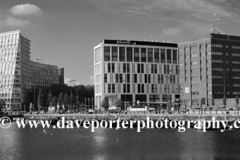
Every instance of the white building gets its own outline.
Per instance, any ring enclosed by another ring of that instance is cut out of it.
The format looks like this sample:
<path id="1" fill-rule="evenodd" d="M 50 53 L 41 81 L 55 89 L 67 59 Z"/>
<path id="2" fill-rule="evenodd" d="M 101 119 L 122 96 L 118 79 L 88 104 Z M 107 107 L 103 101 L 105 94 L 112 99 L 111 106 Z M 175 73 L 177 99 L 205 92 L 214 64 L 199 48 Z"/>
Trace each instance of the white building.
<path id="1" fill-rule="evenodd" d="M 104 99 L 108 100 L 110 107 L 118 98 L 125 102 L 134 103 L 138 101 L 150 104 L 153 102 L 166 102 L 172 99 L 172 95 L 175 94 L 179 95 L 179 70 L 178 45 L 171 43 L 152 42 L 146 41 L 137 41 L 115 40 L 104 40 L 94 48 L 94 74 L 95 96 L 95 103 L 96 109 L 101 109 L 101 103 Z"/>
<path id="2" fill-rule="evenodd" d="M 31 42 L 27 37 L 25 33 L 24 33 L 19 30 L 15 30 L 17 31 L 12 31 L 8 32 L 0 33 L 0 99 L 5 101 L 8 109 L 17 110 L 22 110 L 24 106 L 28 106 L 30 102 L 28 94 L 31 90 L 31 88 L 35 87 L 45 87 L 55 83 L 56 85 L 60 80 L 60 76 L 64 75 L 63 68 L 61 73 L 59 73 L 59 69 L 57 66 L 43 63 L 33 59 L 31 59 L 31 52 L 30 48 Z"/>

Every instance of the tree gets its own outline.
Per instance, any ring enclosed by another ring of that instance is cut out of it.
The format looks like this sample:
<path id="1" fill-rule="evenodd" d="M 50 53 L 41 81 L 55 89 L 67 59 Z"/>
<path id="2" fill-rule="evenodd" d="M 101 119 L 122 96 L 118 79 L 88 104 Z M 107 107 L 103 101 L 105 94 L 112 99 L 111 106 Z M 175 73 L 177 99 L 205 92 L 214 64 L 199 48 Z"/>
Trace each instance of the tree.
<path id="1" fill-rule="evenodd" d="M 57 105 L 57 98 L 55 96 L 52 98 L 51 105 L 56 107 Z"/>
<path id="2" fill-rule="evenodd" d="M 74 95 L 75 94 L 71 93 L 70 98 L 70 105 L 73 105 L 74 104 L 76 100 Z"/>
<path id="3" fill-rule="evenodd" d="M 103 101 L 102 99 L 101 106 L 102 107 L 106 110 L 108 110 L 109 106 L 109 104 L 108 100 L 104 99 Z"/>
<path id="4" fill-rule="evenodd" d="M 114 106 L 121 108 L 121 107 L 123 103 L 121 99 L 116 99 L 113 103 Z"/>
<path id="5" fill-rule="evenodd" d="M 51 92 L 52 91 L 49 91 L 47 101 L 47 105 L 49 106 L 53 105 L 51 104 L 53 97 L 53 96 Z"/>
<path id="6" fill-rule="evenodd" d="M 0 99 L 0 112 L 5 112 L 6 108 L 6 104 L 4 100 Z"/>
<path id="7" fill-rule="evenodd" d="M 42 90 L 41 88 L 39 91 L 39 92 L 37 100 L 38 108 L 39 111 L 41 107 L 45 105 L 44 93 L 43 95 Z"/>
<path id="8" fill-rule="evenodd" d="M 64 107 L 67 107 L 69 104 L 69 97 L 67 93 L 65 93 L 63 100 Z"/>
<path id="9" fill-rule="evenodd" d="M 62 96 L 64 96 L 62 92 L 61 91 L 58 97 L 58 103 L 60 106 L 61 107 L 63 103 L 64 97 Z"/>

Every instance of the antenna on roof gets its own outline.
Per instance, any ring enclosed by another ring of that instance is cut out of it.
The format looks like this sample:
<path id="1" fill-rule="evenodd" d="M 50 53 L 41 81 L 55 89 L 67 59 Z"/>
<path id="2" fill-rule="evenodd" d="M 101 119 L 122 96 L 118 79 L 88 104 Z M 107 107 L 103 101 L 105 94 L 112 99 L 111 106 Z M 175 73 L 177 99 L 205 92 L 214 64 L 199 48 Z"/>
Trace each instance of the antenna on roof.
<path id="1" fill-rule="evenodd" d="M 218 27 L 217 27 L 219 19 L 218 18 L 216 14 L 214 14 L 214 19 L 212 20 L 213 24 L 213 27 L 211 33 L 214 33 L 219 34 L 220 33 Z"/>

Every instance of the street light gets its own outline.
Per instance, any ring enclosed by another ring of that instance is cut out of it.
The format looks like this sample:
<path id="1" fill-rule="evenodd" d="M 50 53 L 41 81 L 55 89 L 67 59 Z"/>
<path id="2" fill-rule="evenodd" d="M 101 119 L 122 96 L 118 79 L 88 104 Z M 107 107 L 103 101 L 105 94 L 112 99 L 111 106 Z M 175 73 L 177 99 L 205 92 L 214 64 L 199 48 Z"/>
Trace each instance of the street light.
<path id="1" fill-rule="evenodd" d="M 72 104 L 72 97 L 71 99 L 72 91 L 72 87 L 71 89 L 72 82 L 75 82 L 76 80 L 77 79 L 73 79 L 69 81 L 70 83 L 70 106 L 73 107 Z"/>
<path id="2" fill-rule="evenodd" d="M 226 86 L 225 81 L 226 83 L 225 76 L 226 72 L 224 71 L 223 70 L 223 75 L 224 89 L 224 95 L 223 99 L 226 99 Z M 226 103 L 224 103 L 224 108 L 226 108 Z"/>
<path id="3" fill-rule="evenodd" d="M 172 105 L 171 104 L 171 102 L 168 94 L 167 99 L 167 109 L 169 110 L 168 106 Z M 174 71 L 172 70 L 167 70 L 166 73 L 169 74 Z M 165 77 L 170 79 L 170 76 L 166 75 L 165 76 Z"/>

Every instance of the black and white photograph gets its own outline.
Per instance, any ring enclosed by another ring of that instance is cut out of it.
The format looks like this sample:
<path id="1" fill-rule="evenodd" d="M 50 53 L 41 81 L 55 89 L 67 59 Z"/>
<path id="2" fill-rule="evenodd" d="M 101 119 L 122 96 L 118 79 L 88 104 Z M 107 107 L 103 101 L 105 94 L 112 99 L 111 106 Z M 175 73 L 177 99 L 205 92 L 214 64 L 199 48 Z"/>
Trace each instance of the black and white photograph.
<path id="1" fill-rule="evenodd" d="M 0 0 L 0 160 L 240 160 L 240 106 L 239 102 L 240 92 L 240 0 L 235 0 Z"/>

